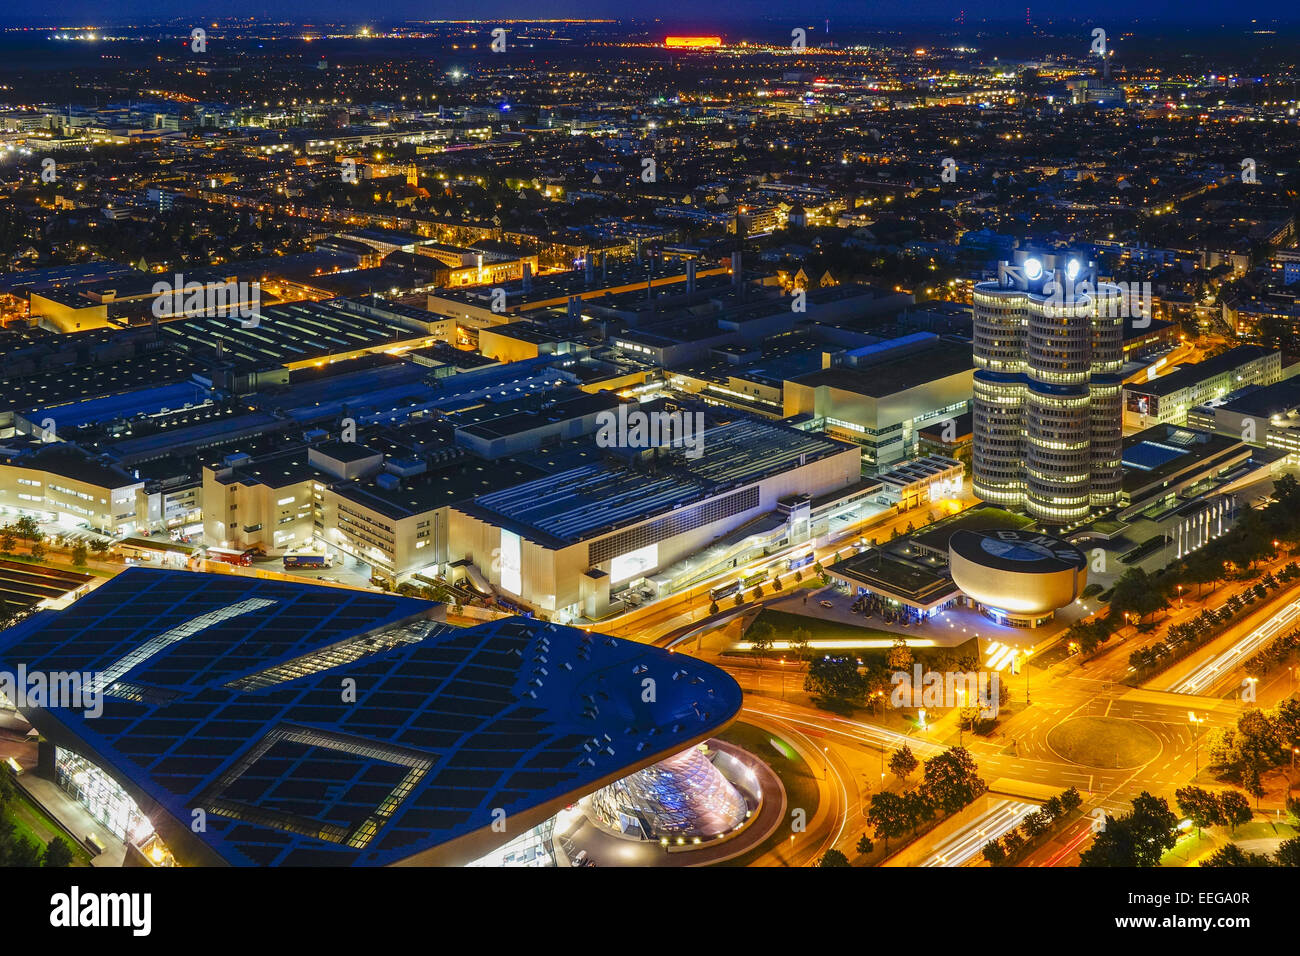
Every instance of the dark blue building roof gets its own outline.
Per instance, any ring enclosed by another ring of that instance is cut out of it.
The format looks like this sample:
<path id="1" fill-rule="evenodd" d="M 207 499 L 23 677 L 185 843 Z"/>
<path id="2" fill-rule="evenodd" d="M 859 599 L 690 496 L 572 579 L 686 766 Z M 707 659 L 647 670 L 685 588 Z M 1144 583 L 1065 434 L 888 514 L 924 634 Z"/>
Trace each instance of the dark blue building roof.
<path id="1" fill-rule="evenodd" d="M 128 790 L 182 862 L 245 865 L 381 865 L 399 862 L 465 862 L 522 833 L 585 793 L 704 739 L 734 718 L 742 702 L 738 685 L 717 667 L 652 647 L 522 617 L 457 629 L 430 619 L 438 606 L 414 599 L 229 575 L 132 568 L 61 612 L 41 612 L 0 635 L 0 669 L 94 672 L 104 695 L 101 716 L 61 707 L 26 714 L 47 738 L 94 761 Z M 189 829 L 197 808 L 207 815 L 203 833 Z M 505 833 L 491 830 L 498 809 L 509 822 Z"/>

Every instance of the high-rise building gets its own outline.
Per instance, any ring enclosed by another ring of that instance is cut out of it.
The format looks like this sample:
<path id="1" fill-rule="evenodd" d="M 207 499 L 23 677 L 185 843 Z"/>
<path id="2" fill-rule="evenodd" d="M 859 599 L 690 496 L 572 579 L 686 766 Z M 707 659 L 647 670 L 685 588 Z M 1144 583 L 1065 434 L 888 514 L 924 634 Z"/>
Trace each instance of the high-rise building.
<path id="1" fill-rule="evenodd" d="M 997 279 L 977 284 L 974 289 L 973 489 L 980 498 L 1006 507 L 1023 509 L 1045 525 L 1068 525 L 1085 518 L 1092 510 L 1116 504 L 1121 482 L 1121 378 L 1123 331 L 1123 292 L 1117 285 L 1097 283 L 1095 265 L 1079 255 L 1043 255 L 1017 250 L 1013 262 L 1000 262 Z"/>

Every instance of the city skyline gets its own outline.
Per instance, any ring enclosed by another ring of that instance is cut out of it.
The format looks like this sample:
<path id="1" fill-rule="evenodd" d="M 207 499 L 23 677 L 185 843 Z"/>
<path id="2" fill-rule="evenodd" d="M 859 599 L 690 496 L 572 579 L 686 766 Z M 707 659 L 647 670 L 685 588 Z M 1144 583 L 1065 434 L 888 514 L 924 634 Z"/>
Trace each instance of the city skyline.
<path id="1" fill-rule="evenodd" d="M 789 20 L 777 4 L 703 11 L 691 21 L 629 7 L 489 7 L 463 22 L 426 7 L 217 7 L 192 24 L 178 4 L 30 10 L 41 25 L 0 29 L 0 866 L 19 868 L 17 917 L 72 927 L 75 895 L 148 877 L 172 919 L 188 867 L 241 903 L 283 867 L 287 910 L 323 886 L 366 894 L 378 866 L 404 885 L 423 868 L 676 870 L 844 868 L 911 871 L 919 901 L 943 885 L 921 870 L 956 869 L 1036 911 L 1022 929 L 1059 924 L 1076 882 L 1093 905 L 1076 919 L 1098 935 L 1172 915 L 1158 891 L 1213 876 L 1220 898 L 1173 908 L 1210 928 L 1261 928 L 1300 853 L 1300 83 L 1287 7 L 1201 11 L 1185 5 L 834 4 Z"/>

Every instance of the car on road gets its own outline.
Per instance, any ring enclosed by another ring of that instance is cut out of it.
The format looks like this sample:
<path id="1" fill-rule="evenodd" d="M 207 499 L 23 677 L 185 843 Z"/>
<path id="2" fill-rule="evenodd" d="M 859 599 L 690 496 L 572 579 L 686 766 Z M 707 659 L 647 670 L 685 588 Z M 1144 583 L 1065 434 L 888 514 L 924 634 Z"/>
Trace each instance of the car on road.
<path id="1" fill-rule="evenodd" d="M 821 607 L 830 609 L 834 607 L 833 603 L 827 600 L 819 601 Z"/>

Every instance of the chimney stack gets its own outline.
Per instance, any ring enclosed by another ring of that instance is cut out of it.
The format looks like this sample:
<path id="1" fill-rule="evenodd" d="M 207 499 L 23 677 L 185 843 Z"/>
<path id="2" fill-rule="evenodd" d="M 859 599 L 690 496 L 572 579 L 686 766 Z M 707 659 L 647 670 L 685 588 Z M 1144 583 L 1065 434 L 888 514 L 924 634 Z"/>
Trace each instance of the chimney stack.
<path id="1" fill-rule="evenodd" d="M 530 263 L 526 262 L 523 264 L 522 283 L 522 291 L 529 294 L 532 290 L 532 269 Z"/>
<path id="2" fill-rule="evenodd" d="M 696 262 L 691 258 L 686 265 L 686 285 L 687 293 L 692 295 L 696 290 Z"/>

